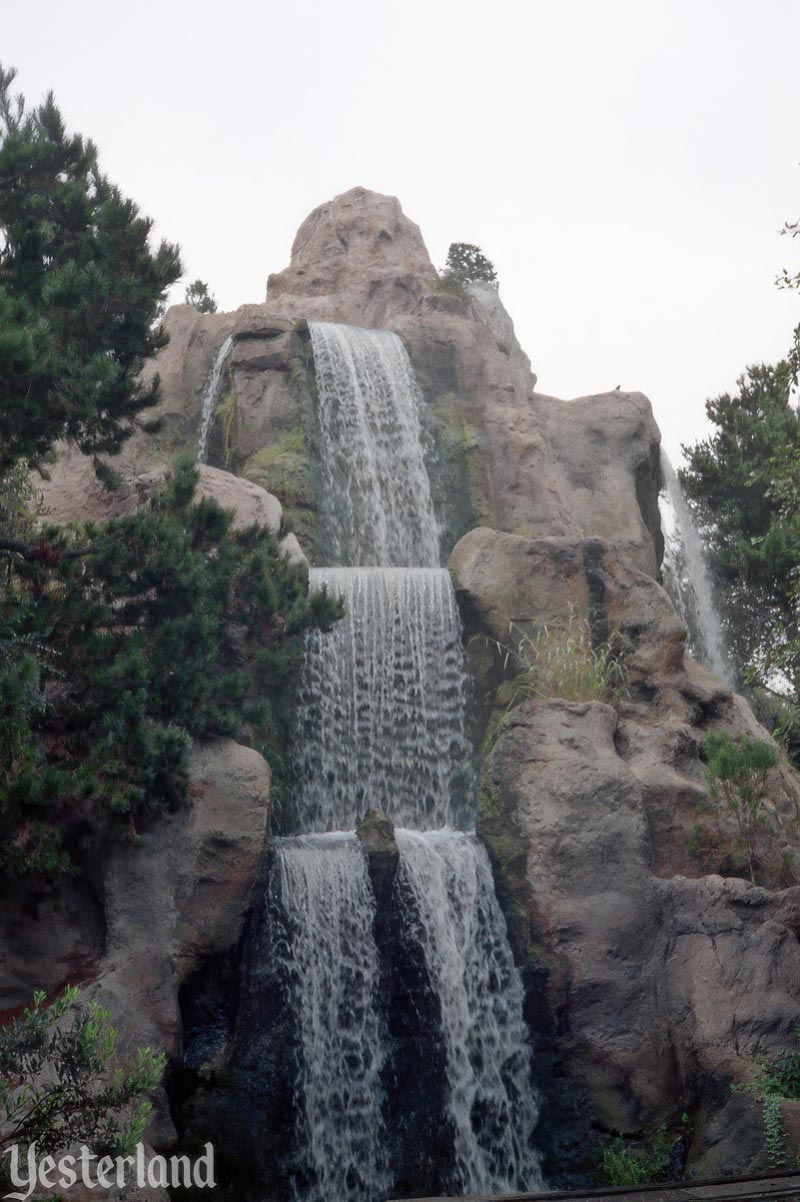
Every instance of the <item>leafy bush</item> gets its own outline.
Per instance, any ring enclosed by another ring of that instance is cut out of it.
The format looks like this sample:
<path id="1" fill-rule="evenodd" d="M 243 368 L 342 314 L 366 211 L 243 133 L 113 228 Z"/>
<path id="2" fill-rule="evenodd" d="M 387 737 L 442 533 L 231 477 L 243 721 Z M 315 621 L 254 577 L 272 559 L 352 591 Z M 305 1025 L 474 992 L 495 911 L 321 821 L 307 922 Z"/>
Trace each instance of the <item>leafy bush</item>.
<path id="1" fill-rule="evenodd" d="M 751 1092 L 764 1103 L 762 1109 L 768 1158 L 773 1166 L 777 1167 L 786 1163 L 786 1142 L 781 1117 L 781 1101 L 800 1100 L 800 1051 L 794 1051 L 775 1061 L 761 1061 L 753 1079 L 745 1085 L 733 1087 Z M 795 1027 L 795 1034 L 800 1037 L 800 1025 Z"/>
<path id="2" fill-rule="evenodd" d="M 59 1153 L 75 1143 L 83 1143 L 98 1152 L 128 1156 L 141 1139 L 152 1114 L 152 1106 L 146 1095 L 161 1081 L 167 1058 L 149 1048 L 139 1048 L 133 1066 L 126 1069 L 116 1066 L 116 1037 L 108 1011 L 95 1002 L 82 1003 L 78 989 L 71 987 L 49 1006 L 44 992 L 35 993 L 32 1007 L 0 1029 L 0 1154 L 16 1143 L 23 1153 L 35 1141 L 39 1154 Z M 0 1157 L 0 1183 L 7 1168 L 7 1157 Z"/>
<path id="3" fill-rule="evenodd" d="M 610 1185 L 619 1187 L 641 1185 L 663 1180 L 669 1168 L 672 1152 L 678 1139 L 669 1136 L 663 1124 L 648 1144 L 639 1148 L 631 1148 L 620 1139 L 616 1139 L 611 1146 L 604 1150 L 601 1166 L 601 1171 L 604 1178 Z"/>
<path id="4" fill-rule="evenodd" d="M 444 293 L 455 296 L 464 301 L 469 301 L 470 297 L 465 282 L 457 277 L 444 273 L 434 279 L 432 286 L 434 292 Z"/>
<path id="5" fill-rule="evenodd" d="M 759 833 L 767 827 L 769 819 L 765 803 L 769 771 L 777 764 L 777 753 L 773 745 L 745 736 L 735 741 L 725 733 L 713 733 L 706 738 L 704 749 L 712 798 L 735 819 L 737 831 L 737 841 L 746 853 L 751 881 L 755 883 L 756 851 Z"/>
<path id="6" fill-rule="evenodd" d="M 66 868 L 69 836 L 123 819 L 135 827 L 183 804 L 187 794 L 187 749 L 191 738 L 235 734 L 246 724 L 251 738 L 279 770 L 286 720 L 286 698 L 300 648 L 299 636 L 309 627 L 329 628 L 342 608 L 324 593 L 307 595 L 307 574 L 280 554 L 276 537 L 264 526 L 232 531 L 232 515 L 207 498 L 195 503 L 196 466 L 187 460 L 177 464 L 164 489 L 134 515 L 76 531 L 50 530 L 28 555 L 10 556 L 11 579 L 0 588 L 0 864 L 10 873 L 37 871 L 50 878 Z"/>

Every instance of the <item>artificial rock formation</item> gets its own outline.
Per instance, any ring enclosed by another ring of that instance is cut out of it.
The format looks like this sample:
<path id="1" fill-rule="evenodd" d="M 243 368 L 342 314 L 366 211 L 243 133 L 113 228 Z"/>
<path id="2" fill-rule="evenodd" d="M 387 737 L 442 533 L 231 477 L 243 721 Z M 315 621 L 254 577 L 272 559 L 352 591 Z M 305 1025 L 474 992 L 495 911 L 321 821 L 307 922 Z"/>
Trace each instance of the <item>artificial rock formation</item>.
<path id="1" fill-rule="evenodd" d="M 29 1003 L 34 988 L 54 993 L 77 982 L 110 1011 L 123 1060 L 130 1060 L 138 1046 L 151 1046 L 179 1058 L 182 1046 L 182 1029 L 178 998 L 180 986 L 199 966 L 236 948 L 259 874 L 269 813 L 270 769 L 258 752 L 227 739 L 218 739 L 192 749 L 190 761 L 191 808 L 163 821 L 155 837 L 87 849 L 76 877 L 67 881 L 63 903 L 31 884 L 22 889 L 5 886 L 0 904 L 0 1006 L 8 1014 Z M 175 1136 L 165 1095 L 159 1090 L 156 1116 L 147 1138 L 159 1148 L 171 1147 Z"/>
<path id="2" fill-rule="evenodd" d="M 456 586 L 472 634 L 508 642 L 510 623 L 554 626 L 571 613 L 588 619 L 598 639 L 613 633 L 627 650 L 628 689 L 615 703 L 527 699 L 506 713 L 484 768 L 480 823 L 523 928 L 527 956 L 547 969 L 549 1010 L 557 1025 L 561 1083 L 583 1116 L 572 1136 L 588 1135 L 591 1123 L 631 1135 L 691 1113 L 695 1139 L 688 1153 L 688 1169 L 697 1175 L 751 1170 L 765 1164 L 761 1125 L 752 1097 L 730 1093 L 730 1085 L 752 1079 L 758 1058 L 778 1057 L 792 1047 L 800 987 L 800 888 L 762 888 L 742 879 L 730 856 L 734 830 L 705 807 L 708 797 L 700 749 L 711 730 L 768 739 L 743 702 L 685 653 L 685 633 L 663 589 L 602 540 L 527 539 L 478 528 L 459 542 L 450 561 Z M 773 771 L 769 798 L 787 827 L 800 799 L 796 775 L 781 766 Z M 693 836 L 698 822 L 708 834 L 701 849 Z"/>
<path id="3" fill-rule="evenodd" d="M 304 551 L 313 556 L 316 527 L 314 382 L 306 322 L 312 319 L 390 329 L 404 340 L 428 402 L 427 425 L 438 449 L 432 484 L 446 527 L 446 552 L 468 530 L 480 524 L 527 535 L 606 536 L 650 575 L 657 575 L 662 546 L 657 511 L 659 433 L 643 394 L 614 392 L 566 403 L 535 392 L 536 378 L 495 288 L 475 283 L 464 296 L 442 290 L 418 227 L 403 214 L 397 199 L 356 188 L 317 208 L 300 227 L 287 269 L 269 278 L 266 304 L 245 304 L 234 313 L 203 315 L 185 304 L 172 307 L 164 320 L 171 340 L 146 371 L 160 374 L 163 400 L 151 416 L 162 421 L 157 433 L 135 432 L 111 463 L 122 479 L 121 490 L 109 497 L 94 480 L 93 465 L 75 450 L 63 451 L 42 491 L 55 521 L 123 512 L 136 503 L 141 478 L 164 469 L 178 452 L 197 449 L 204 389 L 225 339 L 234 341 L 222 375 L 209 444 L 209 463 L 244 477 L 278 497 Z"/>
<path id="4" fill-rule="evenodd" d="M 629 689 L 616 703 L 528 700 L 508 714 L 484 766 L 481 822 L 529 981 L 529 1011 L 551 1075 L 551 1172 L 597 1170 L 596 1129 L 639 1133 L 688 1110 L 694 1127 L 687 1161 L 692 1172 L 754 1168 L 764 1151 L 753 1098 L 729 1087 L 749 1074 L 754 1056 L 778 1054 L 790 1045 L 800 986 L 800 899 L 796 888 L 782 888 L 779 862 L 763 866 L 768 889 L 742 880 L 725 821 L 702 811 L 707 794 L 700 748 L 710 729 L 764 736 L 743 701 L 685 654 L 685 632 L 657 581 L 663 545 L 657 510 L 660 436 L 645 395 L 618 391 L 566 402 L 542 394 L 496 289 L 479 283 L 453 293 L 438 280 L 419 230 L 393 199 L 358 187 L 318 207 L 297 232 L 289 266 L 269 279 L 266 302 L 211 316 L 179 304 L 165 315 L 171 342 L 146 369 L 161 375 L 160 430 L 137 430 L 113 462 L 122 486 L 110 495 L 96 483 L 93 465 L 71 449 L 62 451 L 43 490 L 52 521 L 129 513 L 148 496 L 177 452 L 197 452 L 204 392 L 226 339 L 232 346 L 223 366 L 200 487 L 246 520 L 288 521 L 294 530 L 285 552 L 315 557 L 316 517 L 315 383 L 307 321 L 343 322 L 394 331 L 407 348 L 425 397 L 432 486 L 468 631 L 505 642 L 510 624 L 560 622 L 570 610 L 588 616 L 598 639 L 615 630 L 626 642 Z M 175 820 L 157 849 L 126 848 L 94 885 L 69 883 L 63 912 L 38 896 L 2 907 L 0 997 L 14 1006 L 36 985 L 95 978 L 131 1041 L 158 1040 L 177 1054 L 181 1045 L 179 983 L 204 978 L 202 987 L 184 989 L 184 1019 L 212 999 L 230 1019 L 232 1003 L 210 966 L 228 956 L 248 902 L 264 827 L 268 770 L 252 753 L 226 744 L 198 751 L 197 777 L 210 782 L 191 817 Z M 211 1083 L 203 1096 L 183 1103 L 182 1131 L 200 1140 L 214 1106 L 245 1129 L 249 1118 L 237 1098 L 222 1098 Z M 364 830 L 371 863 L 392 876 L 392 839 L 377 814 Z M 799 790 L 791 772 L 775 771 L 770 796 L 781 817 L 794 810 Z M 486 690 L 497 684 L 498 663 L 484 637 L 472 642 L 474 666 Z M 414 1006 L 414 965 L 397 965 L 395 1014 Z M 212 1081 L 226 1050 L 216 1047 L 195 1073 Z M 389 922 L 380 933 L 381 954 L 392 961 L 399 946 Z M 157 1144 L 171 1141 L 170 1118 L 162 1107 Z M 423 1055 L 436 1055 L 434 1022 Z"/>

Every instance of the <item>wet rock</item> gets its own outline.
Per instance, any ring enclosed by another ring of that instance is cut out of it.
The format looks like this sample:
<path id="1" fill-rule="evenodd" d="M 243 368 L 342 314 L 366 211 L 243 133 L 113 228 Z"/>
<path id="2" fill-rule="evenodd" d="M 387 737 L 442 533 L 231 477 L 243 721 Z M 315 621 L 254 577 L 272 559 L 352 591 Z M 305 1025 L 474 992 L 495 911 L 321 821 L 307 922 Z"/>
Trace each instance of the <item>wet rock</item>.
<path id="1" fill-rule="evenodd" d="M 399 863 L 399 852 L 391 819 L 380 808 L 372 808 L 357 829 L 356 833 L 367 856 L 369 873 L 379 911 L 388 902 Z"/>

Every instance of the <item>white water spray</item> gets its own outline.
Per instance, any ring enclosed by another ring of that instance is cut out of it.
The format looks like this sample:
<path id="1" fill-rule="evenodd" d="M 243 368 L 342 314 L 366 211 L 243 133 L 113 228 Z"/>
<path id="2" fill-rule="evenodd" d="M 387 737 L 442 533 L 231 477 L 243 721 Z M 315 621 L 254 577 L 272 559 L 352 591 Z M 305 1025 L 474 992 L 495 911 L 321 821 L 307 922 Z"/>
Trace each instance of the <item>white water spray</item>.
<path id="1" fill-rule="evenodd" d="M 345 597 L 346 616 L 329 635 L 313 631 L 308 637 L 300 703 L 298 819 L 302 830 L 342 829 L 356 826 L 371 807 L 380 806 L 396 824 L 430 828 L 472 821 L 473 798 L 470 748 L 465 727 L 465 700 L 468 687 L 460 618 L 449 572 L 436 568 L 319 568 L 310 572 L 311 587 Z"/>
<path id="2" fill-rule="evenodd" d="M 208 450 L 208 440 L 221 382 L 222 374 L 233 346 L 233 339 L 230 335 L 223 343 L 218 352 L 213 363 L 205 384 L 202 396 L 201 409 L 201 419 L 198 444 L 198 452 L 197 459 L 200 464 L 205 462 Z"/>
<path id="3" fill-rule="evenodd" d="M 542 1186 L 539 1159 L 532 1142 L 538 1118 L 538 1102 L 532 1079 L 531 1053 L 523 1013 L 523 985 L 509 946 L 504 917 L 499 909 L 487 853 L 474 834 L 449 831 L 427 832 L 398 830 L 396 834 L 401 856 L 401 872 L 409 890 L 408 926 L 421 943 L 432 986 L 439 1000 L 447 1069 L 448 1107 L 455 1131 L 456 1167 L 462 1192 L 470 1194 L 533 1190 Z"/>
<path id="4" fill-rule="evenodd" d="M 687 629 L 689 646 L 692 652 L 728 684 L 732 683 L 733 673 L 702 540 L 676 474 L 666 453 L 662 447 L 661 464 L 664 487 L 659 499 L 659 504 L 665 548 L 662 570 L 664 585 Z"/>
<path id="5" fill-rule="evenodd" d="M 322 452 L 320 466 L 324 539 L 331 563 L 352 565 L 433 566 L 439 565 L 440 539 L 425 460 L 421 422 L 422 396 L 404 345 L 396 334 L 344 325 L 310 322 L 318 395 L 317 419 Z"/>
<path id="6" fill-rule="evenodd" d="M 299 1108 L 303 1133 L 302 1148 L 309 1185 L 295 1186 L 297 1202 L 378 1202 L 388 1191 L 380 1077 L 386 1047 L 377 1008 L 378 953 L 373 934 L 375 903 L 367 872 L 365 858 L 355 834 L 332 834 L 274 840 L 276 863 L 269 894 L 271 942 L 286 983 L 289 1005 L 299 1029 Z"/>

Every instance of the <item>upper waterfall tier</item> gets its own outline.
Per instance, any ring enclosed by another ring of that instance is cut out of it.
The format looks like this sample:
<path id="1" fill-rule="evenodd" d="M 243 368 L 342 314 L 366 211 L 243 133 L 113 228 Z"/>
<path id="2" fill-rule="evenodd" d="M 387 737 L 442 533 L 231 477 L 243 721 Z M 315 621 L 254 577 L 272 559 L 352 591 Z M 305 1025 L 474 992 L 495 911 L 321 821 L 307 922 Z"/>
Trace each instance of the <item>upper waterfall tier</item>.
<path id="1" fill-rule="evenodd" d="M 311 587 L 345 597 L 347 615 L 330 634 L 309 634 L 300 700 L 298 820 L 302 830 L 346 829 L 356 826 L 373 805 L 383 808 L 396 824 L 425 828 L 472 823 L 471 752 L 465 729 L 466 670 L 461 624 L 450 576 L 445 569 L 318 568 L 311 571 Z"/>
<path id="2" fill-rule="evenodd" d="M 440 539 L 425 459 L 421 418 L 421 394 L 405 348 L 396 334 L 341 325 L 311 322 L 310 327 L 317 382 L 323 541 L 329 561 L 336 564 L 386 566 L 432 566 L 439 565 Z"/>

